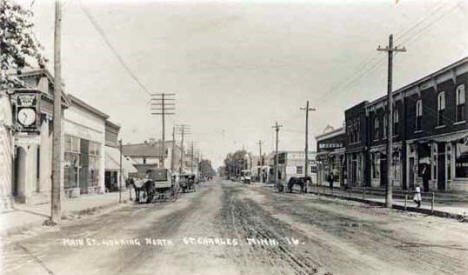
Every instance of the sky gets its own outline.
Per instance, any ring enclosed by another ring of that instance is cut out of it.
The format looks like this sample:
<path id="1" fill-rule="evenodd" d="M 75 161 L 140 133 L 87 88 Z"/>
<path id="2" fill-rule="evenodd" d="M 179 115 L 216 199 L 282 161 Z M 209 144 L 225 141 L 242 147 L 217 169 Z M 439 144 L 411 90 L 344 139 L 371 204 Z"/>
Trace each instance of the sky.
<path id="1" fill-rule="evenodd" d="M 109 42 L 140 82 L 152 93 L 176 93 L 176 114 L 168 118 L 166 139 L 171 139 L 173 124 L 190 124 L 192 134 L 187 137 L 216 167 L 220 165 L 227 153 L 243 148 L 255 154 L 259 151 L 258 140 L 263 142 L 262 152 L 271 152 L 274 148 L 274 131 L 272 127 L 276 121 L 283 126 L 279 133 L 279 150 L 304 150 L 305 132 L 305 112 L 299 109 L 309 102 L 316 110 L 310 113 L 309 148 L 316 148 L 315 136 L 322 133 L 326 126 L 341 127 L 344 119 L 344 110 L 364 100 L 373 100 L 386 94 L 387 76 L 386 54 L 376 50 L 379 45 L 386 47 L 390 33 L 394 35 L 396 45 L 403 46 L 408 50 L 395 56 L 393 87 L 397 89 L 468 55 L 468 0 L 401 0 L 396 5 L 394 0 L 256 1 L 211 1 L 63 0 L 62 53 L 62 75 L 67 91 L 109 115 L 113 121 L 121 125 L 121 137 L 124 143 L 137 143 L 149 138 L 161 139 L 161 118 L 149 115 L 149 96 L 126 71 L 84 12 L 86 10 L 103 31 Z M 53 71 L 54 2 L 50 0 L 19 0 L 21 4 L 32 7 L 35 34 L 44 47 L 44 54 L 50 59 L 49 70 Z"/>

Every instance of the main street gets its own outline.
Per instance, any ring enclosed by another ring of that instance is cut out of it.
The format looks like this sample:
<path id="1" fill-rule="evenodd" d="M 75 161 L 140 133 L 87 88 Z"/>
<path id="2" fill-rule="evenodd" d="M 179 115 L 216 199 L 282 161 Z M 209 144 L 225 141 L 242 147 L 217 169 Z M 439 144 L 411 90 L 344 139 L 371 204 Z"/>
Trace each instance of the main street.
<path id="1" fill-rule="evenodd" d="M 351 202 L 308 195 L 279 193 L 259 184 L 246 185 L 239 183 L 218 179 L 200 186 L 197 192 L 185 194 L 174 203 L 136 204 L 131 203 L 111 211 L 76 220 L 66 221 L 58 228 L 45 228 L 10 237 L 5 243 L 3 258 L 5 274 L 220 274 L 280 274 L 466 274 L 468 270 L 468 246 L 466 225 L 452 220 L 402 212 Z"/>

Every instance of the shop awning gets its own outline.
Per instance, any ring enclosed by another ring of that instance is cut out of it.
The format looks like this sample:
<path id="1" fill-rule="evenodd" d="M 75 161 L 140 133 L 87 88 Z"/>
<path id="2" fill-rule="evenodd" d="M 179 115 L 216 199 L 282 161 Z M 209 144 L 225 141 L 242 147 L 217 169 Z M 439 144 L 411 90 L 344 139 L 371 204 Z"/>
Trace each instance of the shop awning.
<path id="1" fill-rule="evenodd" d="M 116 148 L 115 148 L 107 146 L 105 148 L 105 170 L 119 170 L 120 168 L 120 151 Z M 128 173 L 136 173 L 137 169 L 133 166 L 132 162 L 126 158 L 127 157 L 122 156 L 122 169 Z"/>
<path id="2" fill-rule="evenodd" d="M 462 132 L 460 133 L 450 134 L 448 135 L 437 137 L 432 138 L 433 141 L 438 142 L 449 142 L 454 141 L 468 137 L 468 132 Z"/>

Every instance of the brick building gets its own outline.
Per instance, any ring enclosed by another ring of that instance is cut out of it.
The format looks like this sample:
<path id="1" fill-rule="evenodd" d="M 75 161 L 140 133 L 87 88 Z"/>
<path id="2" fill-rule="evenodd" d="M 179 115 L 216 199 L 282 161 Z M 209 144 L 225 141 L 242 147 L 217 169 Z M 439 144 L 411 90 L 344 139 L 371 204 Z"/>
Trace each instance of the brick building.
<path id="1" fill-rule="evenodd" d="M 408 189 L 413 188 L 420 175 L 421 167 L 426 164 L 430 170 L 431 179 L 428 186 L 424 186 L 424 190 L 438 190 L 442 191 L 457 190 L 468 190 L 468 116 L 465 99 L 468 82 L 468 56 L 405 86 L 393 92 L 393 144 L 392 167 L 393 183 L 397 188 Z M 346 170 L 348 178 L 348 183 L 352 186 L 363 186 L 382 187 L 386 185 L 387 176 L 387 143 L 388 139 L 386 111 L 388 107 L 386 95 L 371 102 L 365 101 L 345 110 L 346 134 Z"/>

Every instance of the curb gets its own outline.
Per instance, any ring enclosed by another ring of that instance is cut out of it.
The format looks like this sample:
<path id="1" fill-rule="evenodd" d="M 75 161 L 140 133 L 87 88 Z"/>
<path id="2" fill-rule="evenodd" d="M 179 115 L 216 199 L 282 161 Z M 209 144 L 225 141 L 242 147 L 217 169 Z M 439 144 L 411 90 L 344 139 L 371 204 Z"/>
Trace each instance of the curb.
<path id="1" fill-rule="evenodd" d="M 397 204 L 393 204 L 392 209 L 414 212 L 430 215 L 446 218 L 461 220 L 465 219 L 464 215 L 437 210 L 433 210 L 408 206 L 406 208 L 402 205 Z M 359 202 L 377 206 L 385 206 L 385 203 L 369 200 L 358 198 L 348 197 L 330 194 L 319 193 L 314 191 L 310 192 L 311 191 L 307 192 L 313 194 L 320 196 L 324 196 L 337 198 L 347 200 Z"/>
<path id="2" fill-rule="evenodd" d="M 123 199 L 121 203 L 117 202 L 113 202 L 105 204 L 98 206 L 87 208 L 75 211 L 67 211 L 62 214 L 62 220 L 73 220 L 77 216 L 84 216 L 94 214 L 95 212 L 104 210 L 128 203 L 129 199 Z M 0 232 L 0 237 L 7 237 L 12 235 L 21 233 L 34 228 L 43 226 L 45 221 L 49 218 L 43 217 L 42 219 L 11 228 L 4 231 Z"/>

